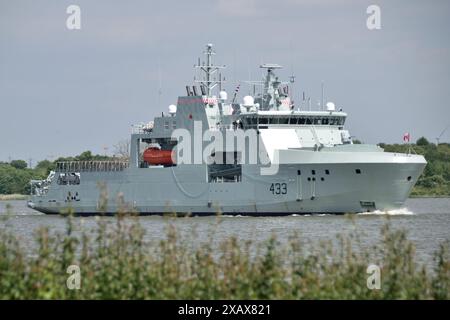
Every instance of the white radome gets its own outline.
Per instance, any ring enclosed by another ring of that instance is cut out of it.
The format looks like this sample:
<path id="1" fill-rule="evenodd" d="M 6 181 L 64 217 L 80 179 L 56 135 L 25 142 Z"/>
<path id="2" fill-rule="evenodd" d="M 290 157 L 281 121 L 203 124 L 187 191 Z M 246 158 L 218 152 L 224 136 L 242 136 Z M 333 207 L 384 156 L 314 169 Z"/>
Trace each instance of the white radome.
<path id="1" fill-rule="evenodd" d="M 251 96 L 244 96 L 243 99 L 243 106 L 246 107 L 250 107 L 254 106 L 254 98 Z"/>
<path id="2" fill-rule="evenodd" d="M 335 111 L 335 104 L 332 102 L 328 102 L 326 103 L 327 111 Z"/>
<path id="3" fill-rule="evenodd" d="M 168 110 L 169 114 L 173 115 L 176 114 L 177 110 L 177 106 L 172 104 L 173 105 L 169 105 Z"/>
<path id="4" fill-rule="evenodd" d="M 227 99 L 227 92 L 225 91 L 220 91 L 219 94 L 219 99 L 223 101 L 226 101 Z"/>

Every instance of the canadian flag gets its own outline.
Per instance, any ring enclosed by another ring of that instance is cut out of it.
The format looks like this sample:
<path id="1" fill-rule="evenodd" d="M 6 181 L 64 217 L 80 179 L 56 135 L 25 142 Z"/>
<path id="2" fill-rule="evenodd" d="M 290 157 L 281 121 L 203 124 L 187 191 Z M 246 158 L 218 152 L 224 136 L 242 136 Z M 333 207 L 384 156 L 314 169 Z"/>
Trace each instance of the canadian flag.
<path id="1" fill-rule="evenodd" d="M 403 135 L 403 140 L 405 143 L 410 142 L 410 133 L 408 132 Z"/>

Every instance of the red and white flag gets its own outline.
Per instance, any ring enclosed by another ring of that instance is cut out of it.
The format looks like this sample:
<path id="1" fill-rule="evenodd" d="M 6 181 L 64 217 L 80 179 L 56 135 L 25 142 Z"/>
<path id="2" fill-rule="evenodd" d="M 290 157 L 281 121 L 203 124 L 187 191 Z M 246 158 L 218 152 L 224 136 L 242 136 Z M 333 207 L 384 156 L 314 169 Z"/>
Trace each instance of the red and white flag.
<path id="1" fill-rule="evenodd" d="M 410 141 L 410 133 L 408 132 L 403 135 L 403 140 L 405 143 L 409 143 Z"/>

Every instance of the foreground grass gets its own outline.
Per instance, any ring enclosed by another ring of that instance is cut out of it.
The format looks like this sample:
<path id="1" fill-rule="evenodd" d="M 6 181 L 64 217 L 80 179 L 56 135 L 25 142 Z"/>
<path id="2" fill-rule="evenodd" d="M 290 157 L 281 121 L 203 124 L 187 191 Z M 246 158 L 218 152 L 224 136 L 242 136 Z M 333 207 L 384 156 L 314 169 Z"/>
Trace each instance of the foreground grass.
<path id="1" fill-rule="evenodd" d="M 369 248 L 362 247 L 357 233 L 346 236 L 339 236 L 335 241 L 305 244 L 298 235 L 292 235 L 287 243 L 281 245 L 273 234 L 262 244 L 241 241 L 234 237 L 224 240 L 218 245 L 213 245 L 214 231 L 210 233 L 209 240 L 197 246 L 192 246 L 197 240 L 194 234 L 182 238 L 174 223 L 168 220 L 165 238 L 154 242 L 144 241 L 144 231 L 139 222 L 139 218 L 119 214 L 113 224 L 99 218 L 97 230 L 74 233 L 73 218 L 67 216 L 67 226 L 64 234 L 53 234 L 46 227 L 36 231 L 34 247 L 24 248 L 20 239 L 15 236 L 6 227 L 0 228 L 0 299 L 7 299 L 450 299 L 450 258 L 448 244 L 444 243 L 435 255 L 435 269 L 430 271 L 416 263 L 414 247 L 403 231 L 393 231 L 387 223 L 381 231 L 383 239 L 379 245 Z M 381 290 L 371 290 L 367 289 L 367 268 L 369 264 L 376 264 L 381 267 Z M 79 265 L 81 272 L 80 290 L 69 290 L 66 285 L 69 275 L 66 269 L 71 265 Z"/>

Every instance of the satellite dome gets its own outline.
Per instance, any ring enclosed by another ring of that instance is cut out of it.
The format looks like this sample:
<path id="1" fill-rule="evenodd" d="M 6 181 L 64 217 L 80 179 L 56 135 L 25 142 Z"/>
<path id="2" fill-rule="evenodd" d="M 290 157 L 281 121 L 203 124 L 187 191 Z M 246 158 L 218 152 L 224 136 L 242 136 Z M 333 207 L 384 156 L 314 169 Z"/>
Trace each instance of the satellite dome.
<path id="1" fill-rule="evenodd" d="M 244 96 L 243 99 L 243 106 L 246 107 L 250 107 L 254 105 L 254 98 L 251 96 Z"/>
<path id="2" fill-rule="evenodd" d="M 335 104 L 332 102 L 328 102 L 326 103 L 327 111 L 335 111 Z"/>
<path id="3" fill-rule="evenodd" d="M 174 104 L 170 105 L 169 104 L 168 110 L 169 114 L 173 115 L 176 114 L 177 109 L 176 105 L 172 105 Z"/>
<path id="4" fill-rule="evenodd" d="M 223 101 L 227 100 L 227 92 L 225 91 L 221 91 L 220 90 L 219 95 L 220 100 L 224 100 Z"/>

